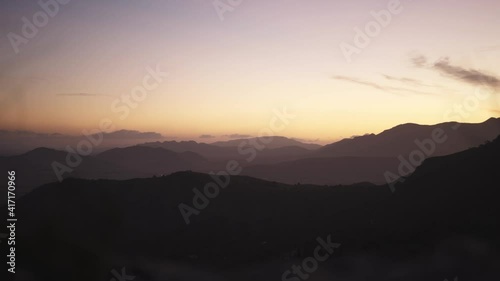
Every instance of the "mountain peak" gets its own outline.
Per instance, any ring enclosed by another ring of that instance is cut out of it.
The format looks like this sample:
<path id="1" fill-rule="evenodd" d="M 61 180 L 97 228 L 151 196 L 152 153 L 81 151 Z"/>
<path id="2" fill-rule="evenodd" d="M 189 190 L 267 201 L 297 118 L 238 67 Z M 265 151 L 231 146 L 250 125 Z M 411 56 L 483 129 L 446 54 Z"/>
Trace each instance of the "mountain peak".
<path id="1" fill-rule="evenodd" d="M 22 154 L 25 155 L 46 155 L 55 153 L 59 153 L 63 151 L 61 151 L 46 147 L 39 147 Z"/>

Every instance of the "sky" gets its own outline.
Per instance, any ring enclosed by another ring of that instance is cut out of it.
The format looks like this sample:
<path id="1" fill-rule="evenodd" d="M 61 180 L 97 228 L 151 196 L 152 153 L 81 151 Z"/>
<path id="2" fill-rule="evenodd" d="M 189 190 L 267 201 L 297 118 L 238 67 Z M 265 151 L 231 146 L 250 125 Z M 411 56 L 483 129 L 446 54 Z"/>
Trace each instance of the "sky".
<path id="1" fill-rule="evenodd" d="M 449 121 L 476 123 L 500 115 L 500 28 L 500 1 L 492 0 L 467 1 L 459 0 L 388 1 L 384 0 L 341 1 L 323 0 L 300 1 L 294 0 L 245 0 L 239 1 L 213 0 L 69 0 L 40 1 L 51 4 L 52 14 L 43 21 L 43 8 L 35 1 L 9 1 L 0 11 L 0 125 L 2 130 L 21 130 L 45 133 L 81 134 L 83 130 L 99 129 L 101 120 L 111 120 L 115 129 L 159 133 L 171 139 L 219 140 L 231 135 L 258 135 L 276 115 L 276 111 L 286 110 L 295 116 L 277 135 L 325 143 L 352 136 L 379 132 L 402 123 L 434 124 Z M 144 85 L 153 69 L 164 74 L 139 100 L 127 104 L 128 110 L 125 115 L 123 98 Z M 23 32 L 24 18 L 36 27 L 36 33 Z M 379 15 L 380 23 L 376 23 L 374 12 Z"/>

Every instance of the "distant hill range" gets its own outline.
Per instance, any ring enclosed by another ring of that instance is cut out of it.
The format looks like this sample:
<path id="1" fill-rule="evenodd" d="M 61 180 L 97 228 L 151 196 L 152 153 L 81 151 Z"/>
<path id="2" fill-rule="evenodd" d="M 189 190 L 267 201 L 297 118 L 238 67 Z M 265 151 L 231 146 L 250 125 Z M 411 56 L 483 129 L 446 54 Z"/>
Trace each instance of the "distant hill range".
<path id="1" fill-rule="evenodd" d="M 148 147 L 132 146 L 133 147 L 111 149 L 94 156 L 86 156 L 81 158 L 81 162 L 73 168 L 67 161 L 68 153 L 64 151 L 60 151 L 47 148 L 38 148 L 29 152 L 16 156 L 4 157 L 0 157 L 0 169 L 6 170 L 15 170 L 18 177 L 18 189 L 19 195 L 25 194 L 35 187 L 46 183 L 58 181 L 53 165 L 56 162 L 67 167 L 73 171 L 63 174 L 63 178 L 72 177 L 87 179 L 121 179 L 142 178 L 168 174 L 178 171 L 187 170 L 193 170 L 204 166 L 208 162 L 201 156 L 192 152 L 187 152 L 177 153 L 165 149 Z"/>
<path id="2" fill-rule="evenodd" d="M 153 132 L 142 132 L 130 130 L 122 130 L 99 134 L 91 133 L 87 133 L 88 136 L 78 135 L 66 135 L 58 133 L 48 134 L 40 133 L 29 131 L 16 131 L 0 130 L 0 156 L 11 156 L 25 153 L 39 147 L 45 147 L 57 150 L 63 150 L 69 145 L 74 147 L 80 142 L 89 138 L 93 139 L 93 142 L 99 142 L 99 145 L 93 147 L 93 152 L 98 153 L 116 147 L 124 147 L 131 146 L 148 141 L 155 141 L 164 140 L 163 135 Z"/>
<path id="3" fill-rule="evenodd" d="M 500 119 L 492 118 L 480 124 L 446 123 L 431 126 L 411 124 L 400 125 L 376 135 L 369 135 L 347 139 L 321 147 L 278 136 L 272 138 L 272 142 L 265 144 L 254 138 L 209 144 L 190 141 L 177 141 L 150 142 L 135 146 L 110 149 L 95 155 L 83 157 L 83 161 L 64 176 L 88 179 L 130 179 L 166 175 L 174 172 L 188 170 L 203 172 L 217 172 L 224 169 L 229 161 L 237 161 L 243 168 L 242 174 L 258 178 L 292 184 L 298 183 L 311 184 L 344 185 L 363 182 L 381 184 L 386 182 L 384 171 L 397 172 L 400 161 L 399 155 L 407 159 L 411 151 L 421 149 L 414 142 L 432 138 L 434 130 L 442 130 L 447 138 L 445 142 L 435 145 L 435 151 L 429 156 L 437 156 L 455 153 L 491 140 L 500 133 Z M 25 177 L 20 177 L 20 189 L 25 189 L 20 193 L 25 193 L 37 186 L 58 180 L 51 165 L 56 161 L 65 165 L 67 152 L 44 148 L 38 148 L 29 152 L 16 156 L 0 157 L 0 168 L 4 170 L 15 170 Z"/>
<path id="4" fill-rule="evenodd" d="M 297 140 L 279 136 L 271 136 L 266 138 L 273 140 L 265 147 L 268 149 L 273 149 L 287 147 L 299 147 L 310 150 L 320 149 L 321 145 L 310 143 L 305 143 Z M 245 139 L 238 139 L 227 141 L 221 141 L 212 143 L 212 145 L 223 147 L 238 147 L 241 143 L 246 142 L 257 142 L 259 138 L 249 138 Z"/>
<path id="5" fill-rule="evenodd" d="M 491 118 L 486 121 L 479 124 L 450 122 L 433 125 L 403 124 L 390 129 L 386 130 L 379 134 L 372 134 L 345 139 L 325 146 L 321 148 L 317 151 L 317 155 L 321 157 L 396 157 L 399 155 L 407 155 L 412 151 L 416 149 L 415 141 L 432 138 L 433 130 L 443 130 L 447 137 L 447 141 L 441 145 L 437 145 L 433 156 L 447 155 L 473 147 L 477 146 L 493 139 L 500 134 L 500 118 Z"/>
<path id="6" fill-rule="evenodd" d="M 398 157 L 400 156 L 409 161 L 410 152 L 428 150 L 433 146 L 427 144 L 425 149 L 416 143 L 426 140 L 432 140 L 434 131 L 442 132 L 441 136 L 447 139 L 442 143 L 434 142 L 433 151 L 429 156 L 438 156 L 451 154 L 477 146 L 492 140 L 500 134 L 500 118 L 492 118 L 482 123 L 472 124 L 451 122 L 434 125 L 427 125 L 407 124 L 396 126 L 377 135 L 373 134 L 346 139 L 327 145 L 300 159 L 269 165 L 256 165 L 246 168 L 243 174 L 255 177 L 289 183 L 340 184 L 348 184 L 367 181 L 378 184 L 386 182 L 384 175 L 385 171 L 397 172 L 400 161 Z"/>
<path id="7" fill-rule="evenodd" d="M 18 201 L 18 215 L 23 220 L 16 229 L 19 256 L 24 260 L 19 270 L 32 272 L 44 280 L 108 280 L 111 269 L 124 267 L 140 280 L 279 280 L 284 270 L 310 256 L 317 244 L 316 238 L 331 235 L 331 240 L 342 245 L 321 265 L 317 280 L 332 280 L 340 276 L 344 280 L 441 280 L 449 274 L 463 276 L 464 280 L 497 280 L 500 255 L 500 205 L 498 201 L 500 194 L 500 136 L 491 142 L 456 154 L 429 158 L 392 193 L 386 185 L 325 186 L 303 185 L 289 185 L 242 176 L 232 176 L 227 187 L 209 201 L 205 209 L 190 217 L 191 222 L 187 226 L 179 211 L 179 203 L 193 205 L 193 188 L 201 189 L 213 180 L 209 175 L 191 172 L 180 172 L 162 177 L 122 181 L 69 179 L 40 187 Z"/>
<path id="8" fill-rule="evenodd" d="M 210 144 L 200 143 L 193 141 L 174 141 L 152 142 L 141 144 L 141 146 L 155 147 L 159 147 L 176 152 L 184 152 L 189 151 L 194 152 L 214 162 L 220 161 L 237 160 L 241 160 L 247 158 L 248 156 L 240 152 L 238 148 L 243 149 L 253 147 L 258 153 L 258 157 L 252 162 L 257 163 L 277 163 L 283 161 L 298 159 L 307 155 L 311 155 L 312 150 L 320 148 L 321 145 L 304 143 L 284 137 L 275 136 L 267 138 L 263 142 L 257 138 L 241 139 L 222 142 L 217 142 Z"/>

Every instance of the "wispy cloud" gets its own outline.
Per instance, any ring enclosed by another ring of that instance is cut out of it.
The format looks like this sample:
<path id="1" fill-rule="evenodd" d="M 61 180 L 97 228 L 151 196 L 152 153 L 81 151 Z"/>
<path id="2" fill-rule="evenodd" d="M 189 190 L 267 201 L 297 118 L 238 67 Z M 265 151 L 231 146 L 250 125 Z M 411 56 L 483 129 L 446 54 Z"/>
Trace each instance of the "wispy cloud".
<path id="1" fill-rule="evenodd" d="M 404 83 L 409 84 L 413 86 L 420 86 L 427 87 L 431 87 L 431 86 L 426 84 L 419 80 L 414 79 L 405 77 L 397 77 L 384 74 L 381 75 L 388 80 L 401 82 Z"/>
<path id="2" fill-rule="evenodd" d="M 199 138 L 202 139 L 208 139 L 215 138 L 215 136 L 207 134 L 202 134 L 204 135 L 200 135 Z"/>
<path id="3" fill-rule="evenodd" d="M 103 94 L 85 93 L 58 93 L 55 95 L 60 96 L 72 96 L 89 97 L 97 97 L 102 96 L 111 97 L 115 97 L 112 95 Z"/>
<path id="4" fill-rule="evenodd" d="M 127 139 L 157 139 L 164 138 L 160 133 L 154 132 L 143 132 L 135 130 L 120 130 L 108 133 L 105 133 L 106 138 Z M 6 130 L 0 130 L 0 137 L 11 136 L 19 138 L 23 137 L 32 138 L 42 138 L 55 137 L 59 138 L 63 137 L 68 138 L 78 138 L 78 135 L 68 135 L 57 133 L 40 133 L 31 131 L 21 130 L 12 130 L 14 131 Z"/>
<path id="5" fill-rule="evenodd" d="M 495 88 L 500 88 L 500 78 L 497 77 L 491 74 L 486 73 L 476 69 L 471 69 L 456 65 L 451 64 L 449 58 L 447 57 L 442 58 L 433 63 L 427 63 L 428 59 L 422 55 L 418 55 L 410 59 L 416 67 L 423 68 L 428 68 L 436 71 L 442 74 L 460 81 L 466 83 L 473 85 L 481 85 L 490 87 Z"/>
<path id="6" fill-rule="evenodd" d="M 367 81 L 352 77 L 340 76 L 333 76 L 332 78 L 334 79 L 346 81 L 358 84 L 376 89 L 394 94 L 399 95 L 401 95 L 401 92 L 405 92 L 414 94 L 425 95 L 433 95 L 433 94 L 421 91 L 405 88 L 389 86 L 381 85 L 378 84 L 373 82 Z"/>
<path id="7" fill-rule="evenodd" d="M 133 130 L 118 130 L 120 131 L 116 131 L 109 133 L 106 134 L 106 138 L 129 139 L 160 139 L 164 138 L 160 133 L 154 132 L 144 132 Z"/>
<path id="8" fill-rule="evenodd" d="M 433 68 L 441 72 L 442 73 L 450 76 L 464 82 L 475 85 L 482 85 L 489 86 L 495 88 L 500 87 L 500 79 L 492 75 L 473 69 L 468 69 L 458 66 L 450 64 L 449 58 L 443 58 L 433 64 Z"/>
<path id="9" fill-rule="evenodd" d="M 411 62 L 412 62 L 414 66 L 419 67 L 424 67 L 427 63 L 427 58 L 425 56 L 421 55 L 416 55 L 411 57 Z"/>
<path id="10" fill-rule="evenodd" d="M 239 134 L 231 134 L 229 135 L 224 135 L 224 137 L 232 139 L 247 138 L 253 137 L 251 135 Z"/>

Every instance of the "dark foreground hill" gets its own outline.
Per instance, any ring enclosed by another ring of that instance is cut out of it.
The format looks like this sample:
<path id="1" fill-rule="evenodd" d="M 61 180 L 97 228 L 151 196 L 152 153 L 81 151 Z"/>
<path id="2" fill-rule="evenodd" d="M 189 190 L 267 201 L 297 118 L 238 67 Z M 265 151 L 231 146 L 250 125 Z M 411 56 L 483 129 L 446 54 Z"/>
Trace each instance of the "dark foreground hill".
<path id="1" fill-rule="evenodd" d="M 257 165 L 245 167 L 242 174 L 258 178 L 292 184 L 300 183 L 319 184 L 324 185 L 351 184 L 359 182 L 370 182 L 376 184 L 381 184 L 385 182 L 384 173 L 389 170 L 396 170 L 399 164 L 399 160 L 394 157 L 346 157 L 320 158 L 308 158 L 289 161 L 271 165 Z"/>
<path id="2" fill-rule="evenodd" d="M 17 228 L 18 254 L 18 270 L 27 280 L 111 280 L 113 268 L 118 271 L 124 268 L 138 280 L 281 280 L 283 272 L 312 255 L 319 237 L 341 244 L 336 251 L 310 275 L 307 280 L 445 280 L 458 276 L 460 280 L 499 280 L 500 274 L 500 189 L 500 137 L 491 143 L 453 155 L 429 159 L 402 183 L 397 184 L 395 194 L 386 186 L 357 185 L 353 186 L 324 186 L 288 185 L 241 176 L 231 176 L 229 185 L 220 191 L 198 215 L 192 215 L 187 225 L 179 210 L 179 204 L 193 205 L 193 187 L 203 190 L 203 186 L 214 180 L 209 175 L 189 172 L 182 172 L 163 177 L 122 181 L 68 179 L 60 183 L 45 185 L 18 201 L 18 217 L 23 219 Z"/>

